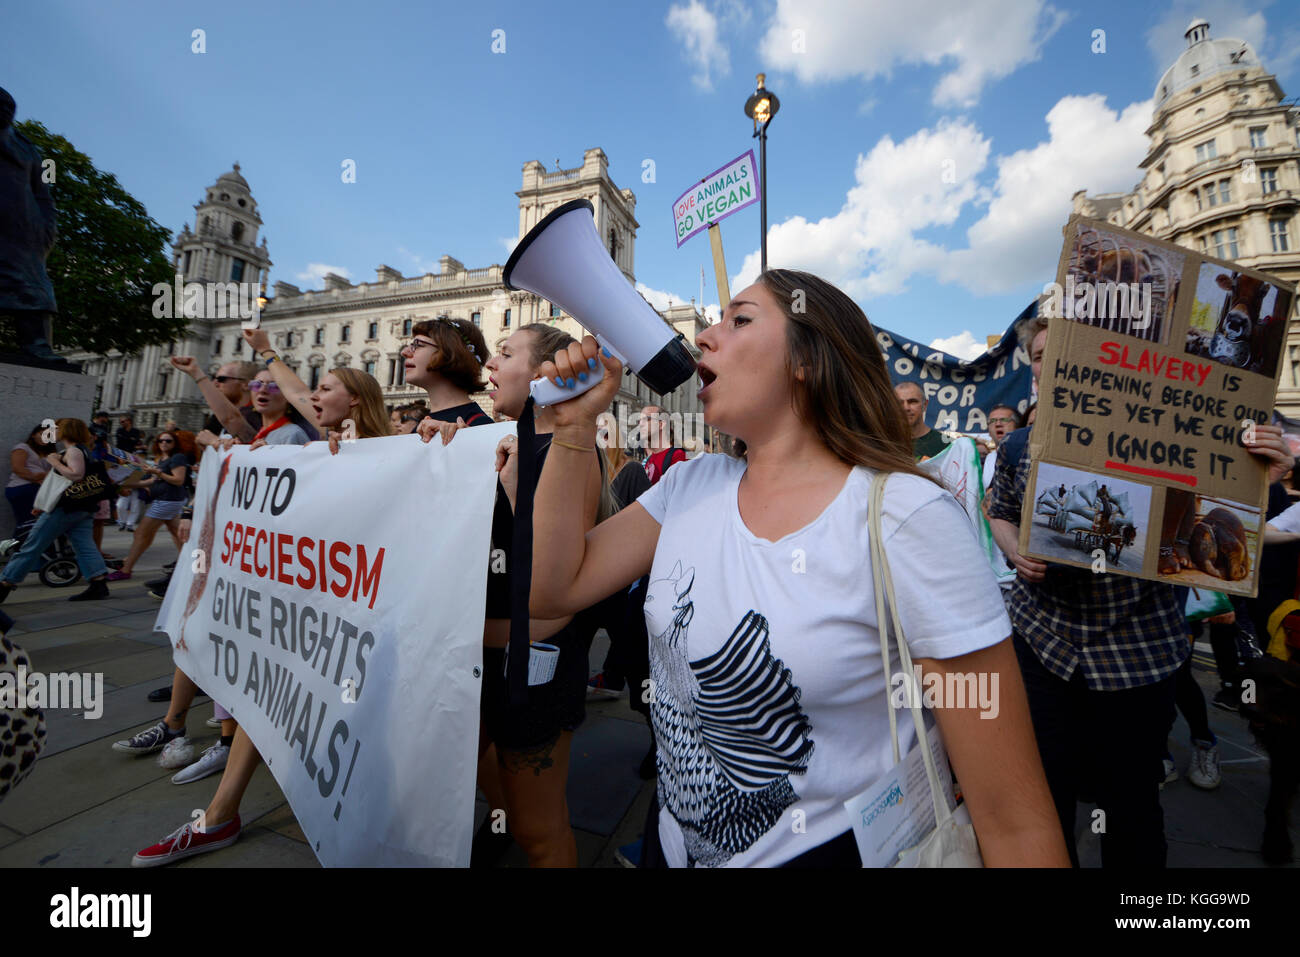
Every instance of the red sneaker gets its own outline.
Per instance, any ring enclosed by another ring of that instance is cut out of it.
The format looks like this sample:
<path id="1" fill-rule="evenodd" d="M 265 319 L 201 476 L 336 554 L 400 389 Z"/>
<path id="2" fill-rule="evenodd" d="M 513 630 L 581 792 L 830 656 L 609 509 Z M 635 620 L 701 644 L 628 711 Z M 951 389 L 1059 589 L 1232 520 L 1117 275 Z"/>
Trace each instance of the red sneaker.
<path id="1" fill-rule="evenodd" d="M 192 856 L 227 847 L 238 839 L 241 829 L 240 817 L 236 815 L 232 820 L 219 827 L 203 832 L 196 831 L 193 821 L 187 823 L 157 843 L 146 848 L 133 856 L 132 867 L 151 867 L 169 864 Z"/>

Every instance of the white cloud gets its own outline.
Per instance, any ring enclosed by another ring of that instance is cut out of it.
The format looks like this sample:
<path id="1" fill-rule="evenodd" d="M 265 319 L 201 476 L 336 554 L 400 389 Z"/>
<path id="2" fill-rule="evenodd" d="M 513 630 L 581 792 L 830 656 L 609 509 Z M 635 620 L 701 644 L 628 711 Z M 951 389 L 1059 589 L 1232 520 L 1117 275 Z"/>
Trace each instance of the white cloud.
<path id="1" fill-rule="evenodd" d="M 855 298 L 904 291 L 906 278 L 918 270 L 933 269 L 944 254 L 943 249 L 915 236 L 918 230 L 955 223 L 964 205 L 983 195 L 976 178 L 987 162 L 991 143 L 968 121 L 941 121 L 934 129 L 923 129 L 899 143 L 885 135 L 867 155 L 857 157 L 854 185 L 847 193 L 845 204 L 837 214 L 812 222 L 798 216 L 770 228 L 767 240 L 770 264 L 812 271 L 837 284 Z M 752 283 L 759 273 L 759 252 L 747 254 L 731 288 L 736 291 Z"/>
<path id="2" fill-rule="evenodd" d="M 324 276 L 328 273 L 336 274 L 351 281 L 352 277 L 350 271 L 344 267 L 314 262 L 308 264 L 304 271 L 295 274 L 296 280 L 323 284 Z"/>
<path id="3" fill-rule="evenodd" d="M 519 241 L 519 236 L 499 237 L 499 241 L 508 254 L 513 252 Z"/>
<path id="4" fill-rule="evenodd" d="M 979 293 L 1003 293 L 1029 281 L 1046 282 L 1053 278 L 1061 246 L 1061 230 L 1071 211 L 1071 197 L 1078 188 L 1097 193 L 1131 188 L 1140 175 L 1137 165 L 1146 151 L 1145 129 L 1150 120 L 1151 102 L 1133 104 L 1116 114 L 1100 95 L 1062 97 L 1046 116 L 1048 137 L 1033 147 L 995 158 L 996 177 L 986 182 L 992 144 L 971 121 L 943 121 L 896 143 L 887 135 L 856 162 L 855 180 L 839 213 L 812 222 L 797 216 L 768 229 L 769 263 L 811 271 L 840 286 L 855 299 L 904 292 L 911 276 L 924 272 Z M 923 236 L 929 230 L 953 225 L 968 208 L 983 208 L 985 213 L 966 230 L 966 247 L 955 249 Z M 732 286 L 737 290 L 751 283 L 759 272 L 759 253 L 748 253 Z"/>
<path id="5" fill-rule="evenodd" d="M 719 17 L 699 0 L 691 0 L 687 5 L 674 4 L 670 7 L 665 21 L 666 25 L 683 48 L 683 54 L 694 66 L 693 81 L 696 86 L 705 90 L 712 90 L 715 71 L 718 76 L 727 76 L 730 72 L 729 51 L 719 39 Z"/>
<path id="6" fill-rule="evenodd" d="M 929 343 L 930 348 L 937 349 L 960 359 L 973 360 L 984 354 L 987 350 L 986 344 L 982 341 L 977 341 L 969 330 L 964 330 L 957 335 L 945 338 L 936 338 Z"/>
<path id="7" fill-rule="evenodd" d="M 692 302 L 691 297 L 654 289 L 638 281 L 634 286 L 640 294 L 657 310 L 663 311 L 673 304 L 679 305 Z M 717 322 L 721 315 L 721 310 L 718 303 L 713 303 L 705 306 L 702 310 L 710 322 Z"/>
<path id="8" fill-rule="evenodd" d="M 1046 116 L 1049 138 L 1033 147 L 997 158 L 997 178 L 987 213 L 967 230 L 968 248 L 950 252 L 937 274 L 944 281 L 958 281 L 973 291 L 984 293 L 1004 292 L 1031 280 L 1049 281 L 1054 278 L 1061 247 L 1061 230 L 1072 209 L 1071 197 L 1077 190 L 1086 189 L 1093 194 L 1131 189 L 1140 176 L 1138 165 L 1148 149 L 1144 131 L 1151 121 L 1151 101 L 1131 104 L 1118 114 L 1107 106 L 1101 94 L 1066 97 L 1058 101 Z"/>
<path id="9" fill-rule="evenodd" d="M 1043 45 L 1065 21 L 1065 15 L 1042 0 L 909 0 L 777 0 L 776 11 L 760 46 L 760 58 L 774 69 L 790 71 L 803 82 L 831 81 L 857 76 L 867 80 L 890 76 L 895 67 L 923 65 L 946 69 L 932 92 L 933 103 L 942 106 L 968 106 L 976 102 L 985 84 L 1006 76 L 1039 57 Z"/>

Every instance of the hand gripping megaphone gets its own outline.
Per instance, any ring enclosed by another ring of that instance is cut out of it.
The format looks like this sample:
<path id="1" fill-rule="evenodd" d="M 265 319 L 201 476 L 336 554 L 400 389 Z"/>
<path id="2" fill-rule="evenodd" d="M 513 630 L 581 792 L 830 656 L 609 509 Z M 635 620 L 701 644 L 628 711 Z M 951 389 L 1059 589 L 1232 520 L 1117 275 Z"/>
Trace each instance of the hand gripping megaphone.
<path id="1" fill-rule="evenodd" d="M 593 222 L 594 206 L 584 199 L 567 202 L 546 215 L 519 243 L 504 266 L 503 279 L 506 288 L 536 293 L 572 316 L 653 390 L 662 395 L 674 390 L 693 375 L 696 364 L 681 336 L 643 299 L 603 247 Z M 529 386 L 537 407 L 567 400 L 595 386 L 605 375 L 602 364 L 572 388 L 560 388 L 554 381 L 537 379 Z"/>

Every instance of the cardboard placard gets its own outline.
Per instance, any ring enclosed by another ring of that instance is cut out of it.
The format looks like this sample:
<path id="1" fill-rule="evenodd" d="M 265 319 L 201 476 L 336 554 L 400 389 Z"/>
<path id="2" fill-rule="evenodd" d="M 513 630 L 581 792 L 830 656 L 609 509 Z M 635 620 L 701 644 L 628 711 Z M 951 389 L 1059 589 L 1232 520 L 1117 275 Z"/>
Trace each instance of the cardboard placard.
<path id="1" fill-rule="evenodd" d="M 1287 325 L 1294 305 L 1295 287 L 1260 272 L 1077 215 L 1069 220 L 1055 285 L 1041 305 L 1050 327 L 1043 363 L 1037 419 L 1028 444 L 1032 462 L 1020 528 L 1020 553 L 1041 560 L 1237 594 L 1256 595 L 1267 494 L 1267 468 L 1241 444 L 1245 430 L 1271 422 Z"/>

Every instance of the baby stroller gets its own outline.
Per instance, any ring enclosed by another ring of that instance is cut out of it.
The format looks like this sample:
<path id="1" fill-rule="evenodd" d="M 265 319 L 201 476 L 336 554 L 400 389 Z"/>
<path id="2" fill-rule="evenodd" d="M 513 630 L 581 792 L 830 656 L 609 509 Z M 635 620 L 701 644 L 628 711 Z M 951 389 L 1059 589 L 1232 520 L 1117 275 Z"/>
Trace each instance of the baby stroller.
<path id="1" fill-rule="evenodd" d="M 41 582 L 47 586 L 57 588 L 71 586 L 82 578 L 76 560 L 75 553 L 66 535 L 61 535 L 47 547 L 42 556 L 42 563 L 38 572 Z M 4 566 L 22 547 L 36 522 L 34 518 L 15 527 L 12 538 L 0 541 L 0 567 Z"/>

